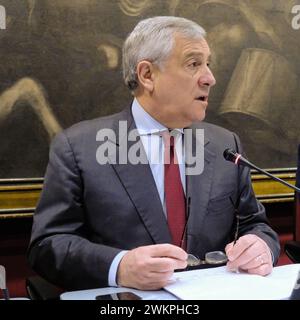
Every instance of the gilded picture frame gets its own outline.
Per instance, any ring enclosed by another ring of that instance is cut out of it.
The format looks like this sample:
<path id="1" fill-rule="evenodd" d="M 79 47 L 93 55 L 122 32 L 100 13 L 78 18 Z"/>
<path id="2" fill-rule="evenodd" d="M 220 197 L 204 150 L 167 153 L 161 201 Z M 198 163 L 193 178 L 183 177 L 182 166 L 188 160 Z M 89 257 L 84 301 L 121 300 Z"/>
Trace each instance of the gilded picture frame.
<path id="1" fill-rule="evenodd" d="M 0 103 L 0 213 L 4 218 L 22 214 L 32 215 L 41 189 L 51 140 L 59 131 L 79 121 L 118 112 L 130 104 L 132 97 L 122 80 L 121 61 L 122 45 L 126 36 L 140 19 L 157 15 L 173 15 L 185 17 L 195 21 L 205 28 L 212 53 L 211 68 L 217 81 L 209 99 L 209 107 L 206 120 L 227 128 L 237 133 L 241 139 L 248 158 L 259 166 L 267 169 L 291 183 L 295 181 L 296 156 L 300 133 L 298 122 L 300 115 L 300 92 L 299 88 L 300 64 L 299 56 L 300 12 L 297 1 L 289 0 L 264 1 L 204 0 L 71 0 L 7 0 L 0 2 L 0 54 L 1 60 Z M 293 192 L 253 172 L 254 189 L 261 201 L 292 201 Z"/>

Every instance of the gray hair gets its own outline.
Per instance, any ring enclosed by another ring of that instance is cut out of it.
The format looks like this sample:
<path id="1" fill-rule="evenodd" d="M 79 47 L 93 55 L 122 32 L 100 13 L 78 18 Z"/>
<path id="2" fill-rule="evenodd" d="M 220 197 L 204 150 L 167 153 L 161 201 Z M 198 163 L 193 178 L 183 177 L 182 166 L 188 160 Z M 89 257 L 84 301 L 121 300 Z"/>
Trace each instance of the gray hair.
<path id="1" fill-rule="evenodd" d="M 147 60 L 161 67 L 170 54 L 174 44 L 174 34 L 178 33 L 187 38 L 196 39 L 204 38 L 206 34 L 204 29 L 196 23 L 190 20 L 181 17 L 165 16 L 157 16 L 140 21 L 126 39 L 123 48 L 123 77 L 126 85 L 133 91 L 138 87 L 138 80 L 136 70 L 138 63 L 143 60 Z"/>

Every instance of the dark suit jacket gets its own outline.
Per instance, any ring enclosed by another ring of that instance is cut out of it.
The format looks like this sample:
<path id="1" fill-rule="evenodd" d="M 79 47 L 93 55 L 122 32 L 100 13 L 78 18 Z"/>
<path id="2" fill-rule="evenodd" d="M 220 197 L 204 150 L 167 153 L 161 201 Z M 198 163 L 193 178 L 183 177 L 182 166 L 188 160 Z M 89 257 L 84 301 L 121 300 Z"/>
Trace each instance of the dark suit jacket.
<path id="1" fill-rule="evenodd" d="M 127 121 L 128 130 L 136 128 L 129 108 L 119 114 L 79 123 L 59 134 L 53 141 L 42 194 L 35 213 L 31 241 L 28 254 L 29 260 L 34 270 L 50 281 L 67 289 L 80 289 L 107 286 L 109 268 L 114 257 L 122 250 L 128 250 L 140 246 L 163 243 L 172 243 L 166 220 L 149 164 L 110 164 L 100 165 L 96 159 L 97 148 L 104 142 L 95 141 L 98 130 L 105 128 L 113 129 L 117 133 L 116 150 L 126 136 L 118 136 L 119 121 Z M 187 196 L 191 197 L 190 212 L 187 231 L 187 251 L 202 257 L 207 251 L 222 250 L 231 241 L 235 226 L 235 218 L 234 209 L 229 199 L 241 197 L 239 207 L 241 218 L 240 236 L 249 233 L 256 234 L 268 243 L 276 263 L 279 253 L 279 245 L 277 236 L 267 224 L 264 208 L 254 197 L 248 169 L 238 167 L 223 159 L 224 148 L 233 148 L 241 153 L 241 146 L 236 135 L 222 128 L 202 122 L 197 124 L 193 128 L 204 128 L 205 139 L 204 156 L 204 170 L 202 174 L 187 177 Z M 128 142 L 129 147 L 136 142 Z"/>

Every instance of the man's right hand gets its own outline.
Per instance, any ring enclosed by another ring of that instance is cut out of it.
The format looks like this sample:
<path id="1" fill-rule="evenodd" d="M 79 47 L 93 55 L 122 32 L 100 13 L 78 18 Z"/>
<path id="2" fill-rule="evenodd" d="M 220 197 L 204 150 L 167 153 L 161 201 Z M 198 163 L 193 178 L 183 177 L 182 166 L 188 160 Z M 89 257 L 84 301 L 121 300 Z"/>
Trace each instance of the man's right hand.
<path id="1" fill-rule="evenodd" d="M 144 290 L 159 290 L 170 282 L 175 269 L 183 269 L 187 267 L 187 254 L 184 250 L 177 246 L 169 244 L 158 244 L 156 245 L 152 245 L 140 247 L 127 252 L 122 259 L 119 265 L 117 275 L 117 281 L 118 285 Z"/>

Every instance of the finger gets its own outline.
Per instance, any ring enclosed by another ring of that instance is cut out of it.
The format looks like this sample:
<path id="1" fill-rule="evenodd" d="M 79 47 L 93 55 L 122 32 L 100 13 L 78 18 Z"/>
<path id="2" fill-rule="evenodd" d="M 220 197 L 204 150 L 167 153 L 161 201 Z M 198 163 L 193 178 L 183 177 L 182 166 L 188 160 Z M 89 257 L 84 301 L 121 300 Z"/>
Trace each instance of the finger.
<path id="1" fill-rule="evenodd" d="M 227 256 L 227 257 L 231 256 L 231 252 L 233 249 L 234 243 L 232 242 L 228 244 L 227 244 L 225 248 L 225 252 Z"/>
<path id="2" fill-rule="evenodd" d="M 139 280 L 136 286 L 138 288 L 144 290 L 155 290 L 160 289 L 169 284 L 173 282 L 172 278 L 173 272 L 159 273 L 152 272 L 150 273 L 144 274 Z"/>
<path id="3" fill-rule="evenodd" d="M 232 260 L 228 262 L 228 267 L 237 268 L 241 266 L 243 266 L 249 263 L 257 257 L 264 253 L 263 249 L 258 241 L 255 241 L 251 246 L 246 248 L 242 253 L 242 254 L 238 256 L 235 260 Z"/>
<path id="4" fill-rule="evenodd" d="M 261 254 L 252 259 L 248 262 L 240 265 L 240 268 L 244 270 L 248 270 L 250 269 L 257 268 L 262 265 L 264 264 L 268 264 L 269 263 L 269 259 L 267 253 L 265 253 L 265 252 Z"/>
<path id="5" fill-rule="evenodd" d="M 146 272 L 141 274 L 139 278 L 139 281 L 145 283 L 155 283 L 168 280 L 172 277 L 173 273 L 173 271 L 169 272 Z"/>
<path id="6" fill-rule="evenodd" d="M 150 255 L 153 257 L 168 257 L 184 261 L 185 260 L 187 260 L 187 253 L 181 248 L 177 246 L 169 244 L 159 244 L 155 245 L 147 246 L 149 247 Z"/>
<path id="7" fill-rule="evenodd" d="M 166 286 L 172 283 L 173 281 L 169 279 L 167 280 L 166 280 L 154 282 L 140 283 L 136 285 L 136 288 L 140 290 L 160 290 Z"/>
<path id="8" fill-rule="evenodd" d="M 229 252 L 233 249 L 234 243 L 232 242 L 228 244 L 227 244 L 225 248 L 225 252 L 227 256 Z"/>
<path id="9" fill-rule="evenodd" d="M 153 272 L 168 272 L 173 271 L 177 269 L 183 269 L 187 267 L 187 260 L 181 260 L 165 257 L 161 258 L 152 258 L 149 262 L 149 270 Z"/>
<path id="10" fill-rule="evenodd" d="M 267 243 L 262 239 L 258 237 L 258 240 L 263 248 L 265 248 L 265 252 L 267 256 L 267 260 L 273 267 L 273 261 L 271 251 Z"/>
<path id="11" fill-rule="evenodd" d="M 272 270 L 272 265 L 268 264 L 270 263 L 266 263 L 264 264 L 263 264 L 256 268 L 249 269 L 246 271 L 250 274 L 254 274 L 264 276 L 270 274 Z"/>
<path id="12" fill-rule="evenodd" d="M 246 250 L 256 242 L 257 242 L 257 236 L 248 234 L 250 235 L 246 235 L 239 238 L 236 243 L 228 253 L 228 259 L 231 261 L 235 260 Z"/>
<path id="13" fill-rule="evenodd" d="M 167 281 L 171 279 L 174 273 L 173 271 L 170 271 L 166 272 L 151 272 L 147 274 L 147 280 L 150 282 L 156 282 Z"/>

